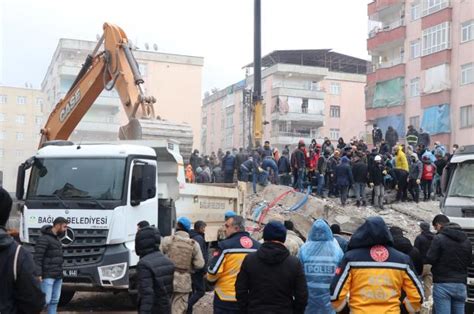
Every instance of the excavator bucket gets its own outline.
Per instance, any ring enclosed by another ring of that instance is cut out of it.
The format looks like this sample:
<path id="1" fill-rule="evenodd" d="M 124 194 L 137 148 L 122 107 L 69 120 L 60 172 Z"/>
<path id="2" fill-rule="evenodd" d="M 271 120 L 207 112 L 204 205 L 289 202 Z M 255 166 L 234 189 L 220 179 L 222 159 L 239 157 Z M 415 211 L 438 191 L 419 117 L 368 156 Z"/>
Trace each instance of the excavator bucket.
<path id="1" fill-rule="evenodd" d="M 134 118 L 132 118 L 127 125 L 119 127 L 119 139 L 122 140 L 137 140 L 142 139 L 142 128 L 140 123 L 138 119 Z"/>

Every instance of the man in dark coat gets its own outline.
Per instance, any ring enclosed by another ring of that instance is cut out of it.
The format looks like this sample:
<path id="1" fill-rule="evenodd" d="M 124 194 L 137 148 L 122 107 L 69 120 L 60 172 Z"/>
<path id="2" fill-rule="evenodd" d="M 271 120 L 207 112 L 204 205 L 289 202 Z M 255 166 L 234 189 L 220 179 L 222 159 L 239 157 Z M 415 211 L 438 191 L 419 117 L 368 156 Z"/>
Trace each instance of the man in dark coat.
<path id="1" fill-rule="evenodd" d="M 465 301 L 467 297 L 467 289 L 466 285 L 468 272 L 468 268 L 472 262 L 472 249 L 471 242 L 458 224 L 449 222 L 449 218 L 439 213 L 433 220 L 432 224 L 439 233 L 434 237 L 427 255 L 427 261 L 432 265 L 433 283 L 433 296 L 434 304 L 437 313 L 464 313 L 465 309 Z"/>
<path id="2" fill-rule="evenodd" d="M 419 251 L 422 257 L 423 261 L 423 272 L 421 278 L 423 282 L 425 298 L 427 301 L 431 297 L 432 291 L 433 277 L 431 271 L 431 267 L 432 267 L 429 263 L 427 259 L 427 253 L 431 245 L 434 235 L 430 230 L 430 225 L 426 222 L 423 221 L 419 223 L 421 233 L 417 236 L 415 240 L 414 245 Z"/>
<path id="3" fill-rule="evenodd" d="M 226 154 L 222 160 L 222 169 L 224 173 L 224 183 L 232 183 L 233 181 L 233 177 L 235 169 L 235 158 L 231 153 L 230 151 L 227 151 Z"/>
<path id="4" fill-rule="evenodd" d="M 173 285 L 174 265 L 168 258 L 159 251 L 161 237 L 158 229 L 151 226 L 147 226 L 138 231 L 135 238 L 135 250 L 140 259 L 137 265 L 138 291 L 138 313 L 159 313 L 167 314 L 171 313 L 171 298 L 173 291 Z"/>
<path id="5" fill-rule="evenodd" d="M 204 259 L 205 265 L 203 269 L 197 271 L 191 275 L 192 285 L 192 289 L 193 291 L 188 301 L 188 308 L 187 313 L 193 313 L 193 307 L 205 294 L 205 284 L 204 277 L 206 273 L 206 267 L 208 263 L 209 254 L 207 244 L 205 240 L 205 231 L 207 224 L 203 221 L 199 220 L 194 223 L 194 229 L 189 231 L 190 238 L 197 242 L 199 244 Z"/>
<path id="6" fill-rule="evenodd" d="M 366 196 L 365 189 L 367 185 L 368 177 L 368 167 L 366 163 L 360 157 L 356 157 L 355 161 L 352 166 L 352 171 L 354 179 L 354 183 L 353 187 L 355 191 L 356 201 L 356 206 L 366 206 Z"/>
<path id="7" fill-rule="evenodd" d="M 376 123 L 373 124 L 372 136 L 373 144 L 374 146 L 378 146 L 381 142 L 383 138 L 382 130 L 380 129 Z"/>
<path id="8" fill-rule="evenodd" d="M 347 200 L 349 188 L 354 182 L 352 171 L 349 162 L 349 158 L 344 155 L 341 159 L 341 164 L 338 165 L 335 170 L 336 182 L 337 185 L 340 190 L 340 195 L 341 203 L 344 207 Z"/>
<path id="9" fill-rule="evenodd" d="M 12 205 L 12 200 L 7 191 L 0 187 L 0 271 L 1 275 L 0 284 L 0 313 L 5 314 L 15 314 L 19 313 L 32 314 L 40 313 L 45 304 L 45 297 L 41 290 L 39 281 L 35 275 L 35 265 L 31 254 L 26 250 L 20 247 L 8 233 L 5 227 L 9 218 Z M 14 264 L 16 267 L 16 275 L 14 268 Z"/>
<path id="10" fill-rule="evenodd" d="M 242 147 L 241 147 L 235 158 L 235 165 L 237 170 L 238 180 L 242 181 L 242 174 L 240 168 L 241 164 L 245 162 L 248 158 L 248 156 Z"/>
<path id="11" fill-rule="evenodd" d="M 423 259 L 418 249 L 411 244 L 410 240 L 403 235 L 403 231 L 400 227 L 392 226 L 389 230 L 393 238 L 394 244 L 394 248 L 403 253 L 407 254 L 411 259 L 414 266 L 415 270 L 418 275 L 421 275 L 423 270 Z"/>
<path id="12" fill-rule="evenodd" d="M 291 185 L 291 167 L 289 157 L 289 151 L 285 149 L 284 149 L 281 156 L 278 161 L 278 170 L 280 177 L 280 184 L 288 186 Z"/>
<path id="13" fill-rule="evenodd" d="M 66 232 L 68 221 L 63 217 L 58 217 L 53 221 L 53 225 L 46 225 L 41 228 L 41 232 L 42 234 L 36 241 L 34 249 L 34 258 L 37 268 L 37 274 L 41 281 L 41 287 L 46 296 L 46 304 L 48 309 L 48 313 L 56 313 L 61 293 L 63 273 L 63 255 L 62 244 L 58 238 Z"/>
<path id="14" fill-rule="evenodd" d="M 418 144 L 424 145 L 425 147 L 429 147 L 430 145 L 430 141 L 431 141 L 429 133 L 425 131 L 421 128 L 420 128 L 418 140 Z"/>
<path id="15" fill-rule="evenodd" d="M 243 262 L 235 284 L 236 290 L 236 296 L 240 311 L 240 313 L 286 313 L 304 313 L 308 298 L 308 293 L 306 281 L 301 262 L 295 257 L 290 255 L 284 244 L 286 237 L 286 229 L 281 222 L 271 221 L 265 227 L 263 233 L 264 242 L 256 252 L 248 254 L 245 258 Z"/>
<path id="16" fill-rule="evenodd" d="M 202 159 L 199 155 L 199 152 L 196 148 L 192 154 L 191 153 L 190 160 L 189 164 L 190 163 L 193 169 L 195 176 L 197 173 L 197 169 L 200 165 L 202 161 Z"/>
<path id="17" fill-rule="evenodd" d="M 391 126 L 389 126 L 386 132 L 385 136 L 385 140 L 389 146 L 391 153 L 392 148 L 395 146 L 398 141 L 398 134 L 396 130 Z"/>
<path id="18" fill-rule="evenodd" d="M 411 125 L 409 125 L 408 128 L 406 135 L 406 138 L 407 144 L 415 148 L 418 143 L 419 143 L 418 138 L 419 135 L 417 130 Z"/>
<path id="19" fill-rule="evenodd" d="M 303 189 L 303 185 L 304 173 L 306 165 L 305 146 L 304 140 L 303 142 L 301 139 L 298 145 L 298 148 L 294 150 L 291 156 L 291 164 L 293 172 L 294 177 L 293 184 L 294 188 L 301 192 Z"/>

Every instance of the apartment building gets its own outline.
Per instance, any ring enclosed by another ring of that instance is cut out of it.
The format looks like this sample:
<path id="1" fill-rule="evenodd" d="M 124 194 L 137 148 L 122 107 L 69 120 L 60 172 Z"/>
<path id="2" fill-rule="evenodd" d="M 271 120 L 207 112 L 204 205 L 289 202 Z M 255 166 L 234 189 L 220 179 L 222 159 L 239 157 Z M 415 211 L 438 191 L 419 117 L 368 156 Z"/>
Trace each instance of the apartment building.
<path id="1" fill-rule="evenodd" d="M 438 140 L 448 145 L 457 144 L 464 145 L 473 143 L 474 135 L 474 116 L 473 112 L 474 96 L 474 1 L 468 0 L 377 0 L 368 4 L 368 13 L 370 29 L 367 47 L 372 59 L 372 65 L 367 76 L 366 99 L 366 115 L 368 122 L 377 122 L 384 131 L 391 124 L 402 137 L 408 125 L 412 125 L 416 128 L 422 128 L 431 134 L 432 142 Z"/>
<path id="2" fill-rule="evenodd" d="M 317 139 L 320 143 L 325 136 L 336 142 L 341 136 L 348 140 L 354 136 L 363 138 L 366 133 L 364 105 L 364 90 L 366 79 L 367 61 L 324 49 L 316 50 L 280 50 L 272 52 L 262 58 L 262 92 L 264 107 L 264 140 L 270 140 L 273 146 L 281 149 L 286 145 L 294 146 L 301 138 L 308 143 L 313 139 Z M 220 148 L 227 150 L 234 148 L 248 146 L 251 129 L 251 119 L 249 110 L 251 99 L 249 93 L 253 86 L 253 76 L 249 75 L 246 79 L 204 97 L 202 108 L 202 131 L 201 135 L 202 151 L 207 154 Z M 245 67 L 250 71 L 252 63 Z"/>
<path id="3" fill-rule="evenodd" d="M 200 122 L 201 90 L 203 57 L 198 57 L 173 54 L 149 50 L 135 50 L 134 55 L 138 63 L 140 71 L 145 81 L 144 87 L 147 94 L 155 96 L 157 100 L 155 104 L 155 113 L 163 119 L 175 122 L 186 122 L 192 126 L 195 145 L 199 145 L 200 136 Z M 46 95 L 46 111 L 47 115 L 67 92 L 72 84 L 87 56 L 96 46 L 97 42 L 73 39 L 60 39 L 40 88 Z M 71 136 L 71 140 L 117 140 L 119 127 L 127 123 L 118 94 L 115 90 L 108 91 L 104 90 L 97 99 L 79 124 Z M 182 114 L 185 107 L 187 114 Z"/>
<path id="4" fill-rule="evenodd" d="M 28 158 L 34 155 L 38 146 L 40 138 L 40 130 L 43 125 L 43 108 L 45 96 L 40 90 L 29 88 L 20 88 L 16 87 L 0 86 L 0 184 L 8 191 L 12 193 L 16 191 L 16 181 L 18 166 Z"/>

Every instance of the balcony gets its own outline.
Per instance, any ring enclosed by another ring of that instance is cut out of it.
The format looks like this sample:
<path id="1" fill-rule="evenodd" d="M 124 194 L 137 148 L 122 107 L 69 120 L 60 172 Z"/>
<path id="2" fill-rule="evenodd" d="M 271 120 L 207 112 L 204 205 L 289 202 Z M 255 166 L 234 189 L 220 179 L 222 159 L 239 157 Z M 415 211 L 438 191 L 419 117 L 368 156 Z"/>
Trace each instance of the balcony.
<path id="1" fill-rule="evenodd" d="M 374 64 L 369 68 L 369 72 L 367 76 L 367 81 L 369 85 L 374 85 L 378 81 L 383 81 L 391 79 L 397 77 L 405 76 L 405 63 L 402 56 L 385 62 Z"/>
<path id="2" fill-rule="evenodd" d="M 298 143 L 301 139 L 305 141 L 305 143 L 310 143 L 312 139 L 316 139 L 320 138 L 319 130 L 313 129 L 306 132 L 284 132 L 282 131 L 272 132 L 271 137 L 271 141 L 272 145 L 280 147 L 287 145 L 293 146 Z"/>
<path id="3" fill-rule="evenodd" d="M 400 19 L 392 23 L 385 25 L 381 27 L 376 27 L 372 29 L 369 33 L 369 37 L 367 41 L 367 46 L 368 50 L 374 52 L 378 51 L 382 51 L 387 47 L 394 47 L 402 44 L 406 36 L 406 28 L 404 20 Z"/>
<path id="4" fill-rule="evenodd" d="M 373 16 L 377 14 L 390 9 L 395 8 L 401 7 L 405 2 L 404 0 L 376 0 L 368 4 L 368 16 Z"/>
<path id="5" fill-rule="evenodd" d="M 325 92 L 320 90 L 314 89 L 299 88 L 293 87 L 273 87 L 272 92 L 272 96 L 283 96 L 298 97 L 302 98 L 319 99 L 324 99 L 325 93 Z"/>
<path id="6" fill-rule="evenodd" d="M 272 121 L 296 121 L 301 124 L 309 124 L 313 126 L 317 126 L 318 127 L 323 125 L 324 117 L 324 111 L 322 110 L 314 112 L 304 112 L 301 110 L 299 111 L 295 111 L 284 113 L 277 112 L 273 112 L 271 116 Z"/>

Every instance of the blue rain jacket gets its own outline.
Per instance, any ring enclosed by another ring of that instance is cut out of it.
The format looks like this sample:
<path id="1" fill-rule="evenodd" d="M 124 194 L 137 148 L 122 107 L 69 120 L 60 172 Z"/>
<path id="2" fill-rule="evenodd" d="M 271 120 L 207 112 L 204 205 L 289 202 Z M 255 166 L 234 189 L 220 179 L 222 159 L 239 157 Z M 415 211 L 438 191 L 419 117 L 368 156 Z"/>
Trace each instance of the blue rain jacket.
<path id="1" fill-rule="evenodd" d="M 343 256 L 343 252 L 338 243 L 334 238 L 329 226 L 324 220 L 319 219 L 314 222 L 309 234 L 307 241 L 301 248 L 299 253 L 299 257 L 303 265 L 307 282 L 309 295 L 308 302 L 305 313 L 315 313 L 328 314 L 335 313 L 332 307 L 330 299 L 330 285 L 335 274 L 336 269 Z"/>

